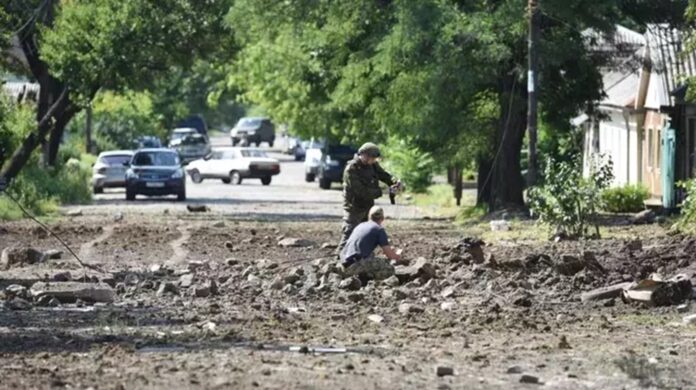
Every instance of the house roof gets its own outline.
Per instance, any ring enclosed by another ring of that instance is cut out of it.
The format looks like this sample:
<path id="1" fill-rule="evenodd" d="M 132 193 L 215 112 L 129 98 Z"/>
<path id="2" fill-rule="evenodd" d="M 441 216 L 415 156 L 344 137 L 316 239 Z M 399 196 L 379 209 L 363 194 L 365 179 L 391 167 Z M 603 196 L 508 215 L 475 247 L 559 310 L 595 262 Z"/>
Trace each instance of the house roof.
<path id="1" fill-rule="evenodd" d="M 676 99 L 673 92 L 684 89 L 683 78 L 696 76 L 696 51 L 685 51 L 685 44 L 688 38 L 684 32 L 673 28 L 666 24 L 650 24 L 645 34 L 650 54 L 650 59 L 652 67 L 650 82 L 647 93 L 646 108 L 658 109 L 662 106 L 674 105 Z"/>

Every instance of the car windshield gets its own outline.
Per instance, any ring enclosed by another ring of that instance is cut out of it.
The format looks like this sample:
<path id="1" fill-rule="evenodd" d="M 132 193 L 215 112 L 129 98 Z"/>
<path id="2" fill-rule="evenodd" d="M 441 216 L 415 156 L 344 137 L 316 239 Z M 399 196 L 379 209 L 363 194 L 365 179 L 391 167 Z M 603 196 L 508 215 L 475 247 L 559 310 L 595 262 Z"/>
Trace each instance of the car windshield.
<path id="1" fill-rule="evenodd" d="M 174 140 L 178 140 L 194 134 L 196 134 L 196 132 L 194 131 L 186 131 L 182 132 L 174 132 L 172 135 L 171 139 Z"/>
<path id="2" fill-rule="evenodd" d="M 108 165 L 113 166 L 122 165 L 127 162 L 129 162 L 132 157 L 132 155 L 107 155 L 109 156 L 104 156 L 100 157 L 100 161 L 105 164 Z"/>
<path id="3" fill-rule="evenodd" d="M 186 137 L 182 140 L 182 144 L 187 145 L 205 145 L 206 141 L 204 137 L 200 136 L 191 135 Z"/>
<path id="4" fill-rule="evenodd" d="M 161 152 L 154 151 L 150 152 L 139 152 L 134 156 L 133 161 L 133 165 L 138 166 L 176 166 L 180 165 L 179 158 L 176 153 L 168 152 Z"/>
<path id="5" fill-rule="evenodd" d="M 263 151 L 254 149 L 251 149 L 247 150 L 241 150 L 241 155 L 244 157 L 267 157 L 266 153 Z"/>
<path id="6" fill-rule="evenodd" d="M 242 118 L 239 123 L 240 126 L 259 126 L 262 120 L 261 118 Z"/>

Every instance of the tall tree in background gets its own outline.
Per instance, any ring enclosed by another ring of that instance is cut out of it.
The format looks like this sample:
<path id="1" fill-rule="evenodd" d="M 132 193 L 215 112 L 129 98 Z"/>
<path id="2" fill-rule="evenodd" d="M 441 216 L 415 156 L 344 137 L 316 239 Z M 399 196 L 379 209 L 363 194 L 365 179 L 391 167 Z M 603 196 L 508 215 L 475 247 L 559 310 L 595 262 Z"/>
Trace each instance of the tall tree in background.
<path id="1" fill-rule="evenodd" d="M 54 162 L 66 124 L 100 89 L 147 88 L 159 76 L 165 74 L 174 66 L 189 67 L 195 59 L 221 50 L 219 37 L 229 37 L 230 33 L 221 21 L 229 6 L 228 0 L 171 0 L 164 2 L 153 2 L 146 0 L 76 0 L 70 1 L 48 0 L 10 0 L 0 5 L 3 15 L 0 19 L 0 43 L 13 58 L 12 69 L 27 75 L 39 83 L 41 89 L 37 112 L 37 129 L 24 139 L 11 158 L 4 162 L 0 175 L 10 179 L 16 176 L 38 145 L 48 137 L 47 164 Z"/>

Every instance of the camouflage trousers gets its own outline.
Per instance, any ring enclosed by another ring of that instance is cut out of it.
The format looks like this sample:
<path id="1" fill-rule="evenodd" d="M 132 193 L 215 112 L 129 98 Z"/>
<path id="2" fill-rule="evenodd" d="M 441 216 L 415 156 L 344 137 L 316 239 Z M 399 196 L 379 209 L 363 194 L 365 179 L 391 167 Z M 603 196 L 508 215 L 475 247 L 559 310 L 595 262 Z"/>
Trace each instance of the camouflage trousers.
<path id="1" fill-rule="evenodd" d="M 387 259 L 377 257 L 373 255 L 358 261 L 345 268 L 345 276 L 357 276 L 362 280 L 383 280 L 392 276 L 395 272 L 394 268 Z"/>
<path id="2" fill-rule="evenodd" d="M 340 254 L 342 250 L 345 246 L 350 236 L 357 225 L 368 220 L 369 209 L 365 210 L 360 210 L 344 211 L 343 219 L 342 232 L 342 237 L 337 249 L 337 253 Z"/>

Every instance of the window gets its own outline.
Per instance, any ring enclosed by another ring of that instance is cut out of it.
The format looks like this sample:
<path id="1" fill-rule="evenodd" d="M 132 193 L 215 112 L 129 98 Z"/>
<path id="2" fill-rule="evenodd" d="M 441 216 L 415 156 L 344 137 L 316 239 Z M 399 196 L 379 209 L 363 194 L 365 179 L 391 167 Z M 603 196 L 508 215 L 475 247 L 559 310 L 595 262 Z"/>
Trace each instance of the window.
<path id="1" fill-rule="evenodd" d="M 241 150 L 241 155 L 244 157 L 267 157 L 267 156 L 264 151 L 253 149 L 249 149 L 245 150 Z"/>
<path id="2" fill-rule="evenodd" d="M 110 155 L 108 156 L 103 156 L 100 158 L 101 162 L 107 165 L 111 166 L 115 166 L 122 165 L 130 161 L 132 156 L 130 155 Z"/>
<path id="3" fill-rule="evenodd" d="M 165 152 L 140 152 L 135 155 L 133 161 L 134 161 L 133 165 L 140 166 L 175 166 L 180 165 L 179 159 L 177 153 Z"/>
<path id="4" fill-rule="evenodd" d="M 648 164 L 647 164 L 649 168 L 653 168 L 655 166 L 654 155 L 655 154 L 654 150 L 655 146 L 654 139 L 654 129 L 648 129 Z"/>
<path id="5" fill-rule="evenodd" d="M 662 141 L 661 134 L 661 130 L 657 130 L 657 141 L 656 154 L 657 158 L 656 159 L 656 167 L 659 168 L 661 167 L 661 154 L 662 144 L 661 139 Z"/>

